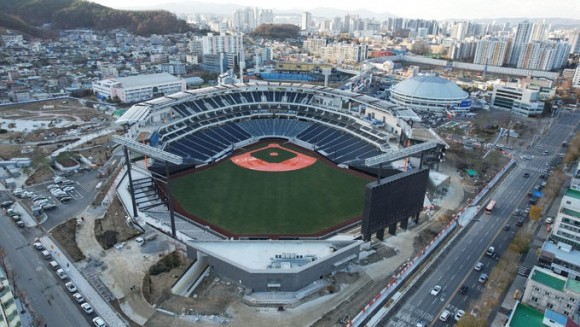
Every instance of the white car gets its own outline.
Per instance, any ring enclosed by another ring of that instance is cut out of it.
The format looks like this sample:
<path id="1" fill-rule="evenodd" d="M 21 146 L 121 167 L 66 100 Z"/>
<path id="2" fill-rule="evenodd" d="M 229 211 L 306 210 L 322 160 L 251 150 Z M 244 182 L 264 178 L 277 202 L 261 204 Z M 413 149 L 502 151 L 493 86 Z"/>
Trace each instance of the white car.
<path id="1" fill-rule="evenodd" d="M 548 224 L 552 224 L 553 222 L 553 217 L 548 217 L 545 219 L 545 223 Z"/>
<path id="2" fill-rule="evenodd" d="M 439 320 L 443 321 L 447 321 L 450 316 L 451 316 L 451 312 L 447 310 L 444 310 L 441 315 L 440 314 Z"/>
<path id="3" fill-rule="evenodd" d="M 107 326 L 104 320 L 100 317 L 96 317 L 92 319 L 93 323 L 96 327 L 105 327 Z"/>
<path id="4" fill-rule="evenodd" d="M 38 241 L 37 241 L 33 243 L 33 245 L 37 250 L 41 251 L 45 249 L 43 245 Z"/>
<path id="5" fill-rule="evenodd" d="M 64 280 L 68 278 L 68 276 L 62 268 L 61 268 L 56 271 L 57 277 L 58 275 L 61 280 Z"/>
<path id="6" fill-rule="evenodd" d="M 431 295 L 436 296 L 439 294 L 442 288 L 441 286 L 437 285 L 433 287 L 430 293 Z"/>
<path id="7" fill-rule="evenodd" d="M 483 263 L 479 262 L 478 261 L 474 267 L 474 270 L 479 271 L 481 271 L 483 267 Z"/>
<path id="8" fill-rule="evenodd" d="M 83 303 L 85 300 L 83 296 L 81 296 L 83 295 L 77 292 L 72 295 L 76 302 L 79 303 Z"/>
<path id="9" fill-rule="evenodd" d="M 94 311 L 92 307 L 89 303 L 86 302 L 81 304 L 81 307 L 86 314 L 92 314 Z"/>
<path id="10" fill-rule="evenodd" d="M 77 289 L 74 283 L 72 282 L 67 282 L 65 285 L 65 286 L 69 292 L 73 293 L 77 292 Z"/>
<path id="11" fill-rule="evenodd" d="M 458 310 L 455 316 L 454 317 L 455 320 L 458 321 L 460 320 L 465 313 L 465 311 L 463 310 Z"/>

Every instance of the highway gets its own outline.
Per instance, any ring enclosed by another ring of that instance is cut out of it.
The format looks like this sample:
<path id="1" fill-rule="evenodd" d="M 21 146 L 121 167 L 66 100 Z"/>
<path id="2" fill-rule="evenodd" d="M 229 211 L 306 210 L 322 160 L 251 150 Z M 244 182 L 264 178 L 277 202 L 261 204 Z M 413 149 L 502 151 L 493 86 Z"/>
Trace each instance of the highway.
<path id="1" fill-rule="evenodd" d="M 513 238 L 517 228 L 515 224 L 518 218 L 511 215 L 516 208 L 527 208 L 527 193 L 542 181 L 538 178 L 545 168 L 562 160 L 557 154 L 565 150 L 560 146 L 564 140 L 568 141 L 578 128 L 580 113 L 562 112 L 559 118 L 554 118 L 554 124 L 538 142 L 522 153 L 517 154 L 518 165 L 513 169 L 486 199 L 496 199 L 497 205 L 492 215 L 479 214 L 461 233 L 460 237 L 447 247 L 436 265 L 432 266 L 423 279 L 417 282 L 407 294 L 379 325 L 388 326 L 407 326 L 414 327 L 419 323 L 435 326 L 452 326 L 455 322 L 453 315 L 460 309 L 467 311 L 470 303 L 479 297 L 485 284 L 477 282 L 481 273 L 489 273 L 497 263 L 497 259 L 484 255 L 489 246 L 495 246 L 497 255 L 501 256 Z M 438 320 L 439 314 L 446 309 L 453 314 L 445 323 Z M 430 291 L 436 285 L 442 286 L 441 292 L 436 296 L 431 295 Z M 469 289 L 465 295 L 458 294 L 458 289 L 465 284 Z M 477 262 L 481 262 L 485 265 L 482 271 L 475 271 L 474 267 Z M 533 160 L 521 160 L 520 155 L 533 155 Z M 503 229 L 507 223 L 512 227 L 508 232 Z M 522 177 L 526 171 L 530 174 L 529 178 Z M 550 153 L 544 155 L 544 150 Z"/>

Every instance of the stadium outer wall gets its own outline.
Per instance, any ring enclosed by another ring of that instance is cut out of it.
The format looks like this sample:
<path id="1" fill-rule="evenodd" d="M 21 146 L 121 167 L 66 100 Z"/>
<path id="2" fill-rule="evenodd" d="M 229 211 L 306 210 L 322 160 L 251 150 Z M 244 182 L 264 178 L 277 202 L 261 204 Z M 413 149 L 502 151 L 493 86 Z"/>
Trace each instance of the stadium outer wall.
<path id="1" fill-rule="evenodd" d="M 284 240 L 301 239 L 308 240 L 325 239 L 342 231 L 350 229 L 361 224 L 362 214 L 342 222 L 321 230 L 315 233 L 307 234 L 281 234 L 277 233 L 255 234 L 237 234 L 205 220 L 198 216 L 187 212 L 173 196 L 172 204 L 176 214 L 178 214 L 192 222 L 202 229 L 208 229 L 226 238 L 239 239 L 252 239 L 259 240 L 263 239 Z M 300 151 L 308 153 L 308 155 L 313 156 L 322 163 L 334 169 L 339 169 L 336 164 L 317 152 L 302 147 L 283 138 L 269 138 L 267 139 L 262 139 L 243 148 L 237 149 L 226 157 L 221 158 L 216 161 L 198 168 L 193 168 L 170 175 L 170 179 L 195 173 L 208 169 L 211 169 L 220 164 L 225 160 L 229 160 L 233 156 L 248 151 L 248 148 L 252 148 L 267 144 L 273 141 L 278 142 L 280 141 L 289 142 L 295 147 L 299 148 Z M 365 178 L 370 182 L 375 178 L 362 172 L 349 169 L 344 169 L 345 173 Z M 155 181 L 157 185 L 163 192 L 167 192 L 165 183 Z"/>

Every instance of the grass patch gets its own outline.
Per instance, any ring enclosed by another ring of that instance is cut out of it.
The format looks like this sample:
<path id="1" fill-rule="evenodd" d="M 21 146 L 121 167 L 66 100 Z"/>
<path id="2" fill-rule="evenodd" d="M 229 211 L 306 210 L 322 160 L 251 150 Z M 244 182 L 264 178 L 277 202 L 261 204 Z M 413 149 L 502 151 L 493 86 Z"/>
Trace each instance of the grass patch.
<path id="1" fill-rule="evenodd" d="M 182 176 L 172 180 L 171 186 L 174 197 L 186 211 L 212 224 L 217 225 L 233 233 L 240 234 L 312 234 L 361 215 L 363 210 L 365 186 L 370 180 L 359 176 L 350 174 L 320 162 L 301 170 L 273 173 L 244 169 L 227 160 L 214 167 L 186 176 Z"/>
<path id="2" fill-rule="evenodd" d="M 76 231 L 77 223 L 76 219 L 71 219 L 54 228 L 51 233 L 55 241 L 59 243 L 61 248 L 66 252 L 73 261 L 77 262 L 85 259 L 85 256 L 77 245 L 76 240 Z"/>
<path id="3" fill-rule="evenodd" d="M 298 156 L 296 154 L 285 150 L 280 148 L 268 148 L 252 153 L 251 156 L 269 163 L 279 163 Z"/>

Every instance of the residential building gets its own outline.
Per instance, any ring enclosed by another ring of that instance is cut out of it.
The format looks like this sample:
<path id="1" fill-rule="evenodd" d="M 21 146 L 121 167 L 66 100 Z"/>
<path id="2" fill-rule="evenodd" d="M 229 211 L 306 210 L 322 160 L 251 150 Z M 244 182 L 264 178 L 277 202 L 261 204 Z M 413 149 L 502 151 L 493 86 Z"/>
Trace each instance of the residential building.
<path id="1" fill-rule="evenodd" d="M 579 162 L 576 168 L 573 172 L 570 188 L 576 190 L 580 191 L 580 164 Z"/>
<path id="2" fill-rule="evenodd" d="M 548 269 L 534 266 L 527 280 L 525 290 L 522 298 L 522 302 L 533 307 L 542 312 L 549 309 L 569 317 L 573 317 L 575 312 L 578 311 L 580 303 L 580 282 L 557 274 Z"/>
<path id="3" fill-rule="evenodd" d="M 492 38 L 494 39 L 483 39 L 478 42 L 475 53 L 474 58 L 474 64 L 479 64 L 493 66 L 501 66 L 507 63 L 507 56 L 510 50 L 511 40 L 506 38 L 502 39 Z"/>
<path id="4" fill-rule="evenodd" d="M 519 23 L 516 30 L 516 34 L 514 40 L 513 45 L 511 49 L 508 63 L 511 65 L 517 65 L 518 61 L 522 47 L 530 41 L 531 37 L 532 30 L 533 24 L 528 21 L 524 21 Z"/>
<path id="5" fill-rule="evenodd" d="M 555 220 L 551 237 L 555 241 L 569 244 L 576 250 L 580 250 L 580 190 L 569 188 L 562 199 L 558 213 L 558 215 Z"/>
<path id="6" fill-rule="evenodd" d="M 368 45 L 364 44 L 358 44 L 338 43 L 336 44 L 332 44 L 322 48 L 321 58 L 330 62 L 340 64 L 349 63 L 359 63 L 368 58 Z"/>
<path id="7" fill-rule="evenodd" d="M 307 31 L 310 29 L 312 22 L 312 14 L 309 12 L 304 12 L 302 13 L 301 22 L 301 29 Z"/>
<path id="8" fill-rule="evenodd" d="M 219 35 L 214 35 L 209 32 L 207 36 L 202 37 L 202 51 L 204 55 L 207 54 L 234 53 L 236 54 L 243 50 L 243 36 L 239 35 L 226 35 L 224 32 Z"/>
<path id="9" fill-rule="evenodd" d="M 570 50 L 570 54 L 580 54 L 580 31 L 574 30 L 575 31 L 570 32 L 568 36 L 568 42 L 571 46 Z"/>
<path id="10" fill-rule="evenodd" d="M 569 188 L 563 196 L 557 215 L 554 220 L 550 237 L 543 245 L 541 251 L 538 263 L 541 267 L 547 268 L 560 275 L 567 277 L 571 279 L 580 280 L 580 190 Z"/>
<path id="11" fill-rule="evenodd" d="M 325 38 L 309 38 L 305 40 L 303 44 L 303 48 L 309 52 L 311 54 L 316 57 L 320 57 L 322 54 L 322 49 L 327 46 L 327 39 Z"/>
<path id="12" fill-rule="evenodd" d="M 148 100 L 163 95 L 186 91 L 186 84 L 185 80 L 174 76 L 168 73 L 159 73 L 157 74 L 141 75 L 108 79 L 93 82 L 92 87 L 93 91 L 97 98 L 102 100 L 111 99 L 117 99 L 122 103 L 133 103 Z"/>
<path id="13" fill-rule="evenodd" d="M 251 8 L 247 8 L 243 9 L 239 9 L 234 12 L 233 19 L 233 29 L 243 32 L 251 32 L 257 27 L 256 22 L 255 11 Z"/>
<path id="14" fill-rule="evenodd" d="M 572 87 L 576 88 L 580 88 L 580 66 L 578 66 L 575 70 L 572 81 Z"/>
<path id="15" fill-rule="evenodd" d="M 544 103 L 540 101 L 540 92 L 535 90 L 525 89 L 515 87 L 500 85 L 495 85 L 492 95 L 491 101 L 491 105 L 496 108 L 509 111 L 515 114 L 528 117 L 537 116 L 542 114 L 544 107 Z"/>
<path id="16" fill-rule="evenodd" d="M 570 51 L 570 45 L 565 42 L 552 42 L 531 42 L 520 47 L 520 55 L 517 64 L 518 68 L 537 70 L 554 70 L 562 68 L 567 62 L 568 55 Z"/>

